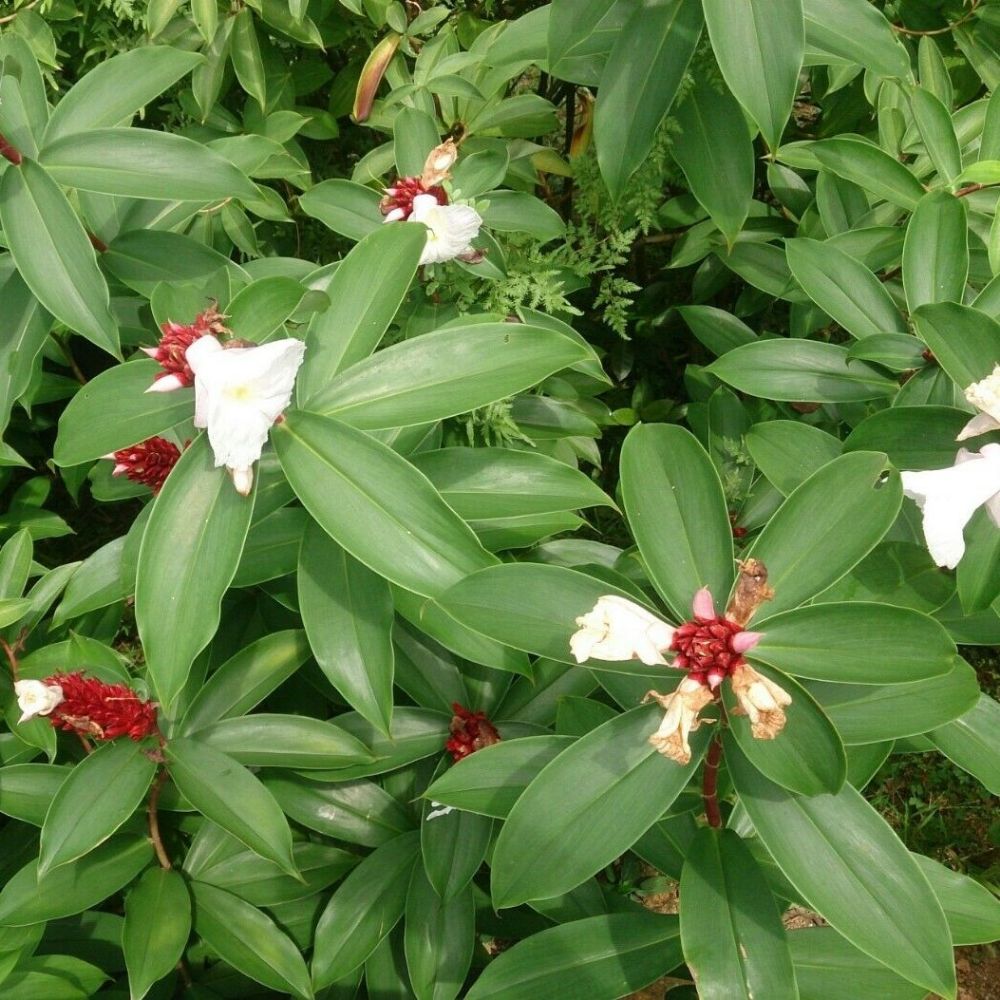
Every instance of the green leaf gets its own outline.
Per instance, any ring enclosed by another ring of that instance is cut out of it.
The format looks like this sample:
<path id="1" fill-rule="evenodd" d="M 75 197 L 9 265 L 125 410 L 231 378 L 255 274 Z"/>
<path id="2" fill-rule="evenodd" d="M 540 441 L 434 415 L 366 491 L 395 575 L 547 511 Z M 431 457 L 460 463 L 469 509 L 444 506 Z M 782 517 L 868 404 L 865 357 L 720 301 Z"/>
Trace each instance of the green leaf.
<path id="1" fill-rule="evenodd" d="M 726 502 L 719 476 L 706 452 L 691 433 L 676 425 L 639 425 L 630 432 L 621 451 L 621 486 L 625 510 L 634 536 L 653 583 L 680 621 L 687 618 L 696 590 L 707 586 L 717 601 L 722 601 L 733 581 L 733 549 Z"/>
<path id="2" fill-rule="evenodd" d="M 327 383 L 324 389 L 308 399 L 308 409 L 366 430 L 425 424 L 455 416 L 506 398 L 537 384 L 544 378 L 591 356 L 591 350 L 560 333 L 539 327 L 507 323 L 475 323 L 441 330 L 398 343 L 356 364 Z"/>
<path id="3" fill-rule="evenodd" d="M 303 716 L 258 713 L 247 716 L 218 721 L 198 730 L 197 738 L 245 765 L 259 767 L 285 767 L 303 769 L 335 768 L 373 761 L 372 755 L 366 746 L 349 734 L 328 722 Z"/>
<path id="4" fill-rule="evenodd" d="M 383 219 L 379 207 L 381 197 L 376 191 L 357 183 L 342 179 L 332 179 L 323 181 L 302 194 L 299 200 L 299 207 L 308 215 L 319 220 L 335 232 L 356 241 L 382 229 Z M 400 227 L 408 231 L 415 230 L 420 236 L 421 251 L 426 242 L 426 234 L 420 226 Z M 385 229 L 396 229 L 396 225 L 386 225 Z"/>
<path id="5" fill-rule="evenodd" d="M 192 921 L 190 894 L 184 880 L 176 871 L 152 868 L 147 870 L 126 897 L 122 944 L 132 1000 L 141 1000 L 157 982 L 169 975 L 180 960 L 189 938 Z"/>
<path id="6" fill-rule="evenodd" d="M 508 740 L 483 748 L 450 768 L 426 789 L 425 797 L 459 809 L 490 817 L 505 818 L 524 789 L 543 768 L 572 744 L 574 738 L 567 736 L 545 735 Z"/>
<path id="7" fill-rule="evenodd" d="M 1000 794 L 1000 743 L 997 738 L 1000 731 L 1000 705 L 992 698 L 982 693 L 974 706 L 952 721 L 928 734 L 937 749 L 959 766 L 974 776 L 994 795 Z M 4 801 L 0 795 L 0 805 Z M 4 772 L 0 771 L 0 780 Z"/>
<path id="8" fill-rule="evenodd" d="M 36 361 L 48 337 L 53 319 L 32 294 L 16 270 L 12 269 L 0 285 L 0 295 L 4 301 L 5 334 L 0 347 L 0 429 L 6 428 L 14 405 L 30 387 L 36 368 Z"/>
<path id="9" fill-rule="evenodd" d="M 256 188 L 248 178 L 230 162 L 211 149 L 184 136 L 138 128 L 110 128 L 69 135 L 46 146 L 41 161 L 51 177 L 63 185 L 83 190 L 119 196 L 150 199 L 207 202 L 233 197 L 247 199 L 256 198 Z"/>
<path id="10" fill-rule="evenodd" d="M 291 834 L 283 813 L 273 797 L 251 773 L 231 758 L 198 739 L 174 739 L 166 747 L 167 764 L 171 777 L 182 795 L 199 811 L 261 857 L 272 861 L 293 877 L 299 877 L 292 856 Z"/>
<path id="11" fill-rule="evenodd" d="M 827 432 L 799 421 L 783 420 L 768 420 L 754 425 L 745 436 L 745 444 L 760 472 L 786 497 L 812 474 L 841 454 L 841 442 Z"/>
<path id="12" fill-rule="evenodd" d="M 470 966 L 476 941 L 474 896 L 470 887 L 449 899 L 441 899 L 420 866 L 416 865 L 413 871 L 406 901 L 405 946 L 406 963 L 411 985 L 418 1000 L 453 1000 L 460 994 Z"/>
<path id="13" fill-rule="evenodd" d="M 136 811 L 146 795 L 157 767 L 150 755 L 151 745 L 129 739 L 120 739 L 101 746 L 75 766 L 55 795 L 42 825 L 38 866 L 39 877 L 44 877 L 49 871 L 83 856 L 110 838 Z"/>
<path id="14" fill-rule="evenodd" d="M 50 764 L 28 763 L 16 763 L 0 767 L 0 813 L 36 826 L 41 826 L 53 798 L 70 773 L 66 767 Z"/>
<path id="15" fill-rule="evenodd" d="M 620 197 L 629 178 L 649 154 L 659 125 L 670 108 L 700 37 L 703 17 L 700 3 L 695 0 L 647 0 L 632 15 L 618 34 L 601 77 L 594 119 L 595 139 L 601 172 L 614 200 Z"/>
<path id="16" fill-rule="evenodd" d="M 732 349 L 755 341 L 758 337 L 748 326 L 732 314 L 711 306 L 698 305 L 676 306 L 678 312 L 693 334 L 705 347 L 718 357 Z"/>
<path id="17" fill-rule="evenodd" d="M 534 1000 L 546 996 L 584 996 L 589 1000 L 611 1000 L 641 988 L 672 970 L 683 961 L 677 917 L 638 911 L 630 911 L 591 917 L 549 928 L 526 938 L 502 953 L 487 966 L 467 995 L 467 1000 Z"/>
<path id="18" fill-rule="evenodd" d="M 792 796 L 756 772 L 730 742 L 726 758 L 739 797 L 765 846 L 804 901 L 858 948 L 924 988 L 954 999 L 956 991 L 951 941 L 941 907 L 916 863 L 888 825 L 852 786 L 846 784 L 837 795 Z"/>
<path id="19" fill-rule="evenodd" d="M 762 561 L 768 570 L 768 582 L 775 592 L 774 598 L 763 606 L 761 618 L 796 607 L 835 582 L 870 552 L 890 528 L 901 506 L 902 490 L 898 474 L 886 472 L 887 461 L 883 454 L 871 452 L 855 452 L 840 457 L 825 465 L 793 491 L 769 521 L 747 554 Z"/>
<path id="20" fill-rule="evenodd" d="M 122 834 L 111 839 L 80 860 L 52 870 L 43 878 L 38 877 L 36 860 L 31 861 L 8 880 L 0 894 L 0 927 L 25 926 L 74 915 L 97 905 L 132 881 L 152 859 L 152 847 L 148 838 Z"/>
<path id="21" fill-rule="evenodd" d="M 840 403 L 865 401 L 894 395 L 899 385 L 864 362 L 849 360 L 848 349 L 839 345 L 803 340 L 768 339 L 745 345 L 729 351 L 705 369 L 736 389 L 761 398 L 798 402 Z"/>
<path id="22" fill-rule="evenodd" d="M 109 308 L 109 291 L 84 228 L 62 190 L 40 165 L 26 158 L 19 167 L 7 169 L 0 183 L 0 225 L 21 277 L 41 304 L 60 321 L 115 357 L 120 357 L 118 328 Z"/>
<path id="23" fill-rule="evenodd" d="M 882 686 L 816 682 L 809 682 L 806 686 L 823 708 L 847 744 L 871 743 L 923 734 L 954 720 L 974 706 L 980 694 L 975 673 L 967 663 L 956 656 L 951 672 L 931 679 Z"/>
<path id="24" fill-rule="evenodd" d="M 658 754 L 648 741 L 663 713 L 657 706 L 645 706 L 616 717 L 575 742 L 540 772 L 514 805 L 498 837 L 492 860 L 492 899 L 496 908 L 506 908 L 534 899 L 545 899 L 568 891 L 618 857 L 656 821 L 680 793 L 699 764 L 710 737 L 705 727 L 692 740 L 692 762 L 683 766 Z"/>
<path id="25" fill-rule="evenodd" d="M 63 468 L 90 462 L 161 433 L 192 415 L 194 393 L 189 388 L 169 392 L 146 392 L 161 368 L 153 359 L 142 359 L 113 367 L 101 373 L 81 387 L 61 415 L 53 460 Z"/>
<path id="26" fill-rule="evenodd" d="M 771 616 L 768 605 L 763 605 L 761 620 L 754 623 L 763 633 L 761 640 L 748 655 L 793 675 L 824 681 L 866 684 L 890 684 L 911 682 L 944 675 L 950 671 L 955 653 L 954 643 L 944 628 L 932 618 L 910 609 L 859 602 L 817 604 Z"/>
<path id="27" fill-rule="evenodd" d="M 621 29 L 634 9 L 634 5 L 613 0 L 596 0 L 581 6 L 573 0 L 554 0 L 545 11 L 551 11 L 548 20 L 548 52 L 550 71 L 557 78 L 593 87 L 600 83 L 602 69 Z M 510 24 L 502 38 L 506 38 L 515 26 L 528 21 L 526 16 Z"/>
<path id="28" fill-rule="evenodd" d="M 926 89 L 915 87 L 910 94 L 910 104 L 914 119 L 925 148 L 939 176 L 947 183 L 954 183 L 962 172 L 962 156 L 949 111 L 936 96 Z"/>
<path id="29" fill-rule="evenodd" d="M 394 658 L 391 636 L 394 611 L 390 590 L 387 582 L 351 556 L 313 521 L 303 535 L 299 559 L 298 586 L 299 608 L 316 661 L 330 682 L 349 704 L 387 735 L 391 726 Z"/>
<path id="30" fill-rule="evenodd" d="M 352 871 L 334 893 L 322 914 L 316 927 L 312 975 L 316 988 L 323 988 L 346 975 L 366 960 L 403 915 L 411 871 L 417 859 L 419 847 L 418 833 L 413 832 L 402 835 L 376 849 Z"/>
<path id="31" fill-rule="evenodd" d="M 948 923 L 954 945 L 963 946 L 982 943 L 987 944 L 995 942 L 1000 936 L 1000 900 L 983 885 L 972 878 L 953 871 L 930 858 L 914 853 L 913 857 L 923 872 L 942 906 Z"/>
<path id="32" fill-rule="evenodd" d="M 283 325 L 295 312 L 307 293 L 305 286 L 292 278 L 276 275 L 262 278 L 252 282 L 237 293 L 226 308 L 227 324 L 240 338 L 259 343 L 266 341 L 271 335 L 283 330 Z"/>
<path id="33" fill-rule="evenodd" d="M 789 677 L 761 666 L 760 672 L 785 690 L 793 701 L 786 709 L 787 725 L 774 740 L 754 739 L 747 716 L 734 713 L 738 703 L 729 686 L 724 687 L 723 696 L 729 715 L 730 733 L 752 765 L 773 781 L 790 791 L 806 795 L 839 792 L 847 776 L 847 759 L 839 736 L 829 719 L 808 692 Z"/>
<path id="34" fill-rule="evenodd" d="M 969 613 L 986 610 L 1000 595 L 1000 534 L 987 509 L 981 509 L 976 512 L 965 530 L 967 550 L 959 566 L 957 574 L 957 587 L 963 608 Z"/>
<path id="35" fill-rule="evenodd" d="M 122 536 L 99 548 L 78 566 L 67 586 L 62 599 L 53 616 L 53 624 L 59 625 L 70 619 L 107 606 L 127 597 L 131 589 L 130 584 L 122 579 L 122 557 L 126 539 Z"/>
<path id="36" fill-rule="evenodd" d="M 870 191 L 878 198 L 910 211 L 914 210 L 925 193 L 922 185 L 907 167 L 875 145 L 860 140 L 845 137 L 822 140 L 809 145 L 808 149 L 825 169 Z M 826 3 L 829 0 L 806 0 L 807 4 Z M 859 0 L 868 9 L 874 11 L 865 0 Z"/>
<path id="37" fill-rule="evenodd" d="M 684 902 L 680 912 L 680 929 L 685 961 L 693 974 L 700 1000 L 752 1000 L 757 997 L 798 997 L 795 977 L 779 909 L 766 880 L 749 849 L 734 831 L 702 828 L 691 845 L 679 883 Z"/>
<path id="38" fill-rule="evenodd" d="M 985 313 L 971 307 L 954 302 L 942 302 L 921 306 L 914 314 L 914 321 L 918 335 L 933 353 L 938 363 L 962 390 L 989 375 L 1000 360 L 1000 323 Z"/>
<path id="39" fill-rule="evenodd" d="M 731 245 L 742 228 L 750 208 L 754 186 L 755 160 L 752 142 L 741 107 L 728 92 L 720 93 L 716 83 L 700 73 L 694 87 L 673 113 L 680 132 L 671 149 L 688 182 L 691 192 L 705 209 Z"/>
<path id="40" fill-rule="evenodd" d="M 230 44 L 230 56 L 237 79 L 244 90 L 255 99 L 262 110 L 267 111 L 267 78 L 255 27 L 254 18 L 250 9 L 244 8 L 239 11 L 233 19 L 233 26 Z"/>
<path id="41" fill-rule="evenodd" d="M 804 48 L 804 26 L 801 0 L 750 0 L 746 3 L 734 5 L 722 0 L 703 0 L 704 14 L 713 50 L 724 78 L 733 94 L 757 125 L 770 149 L 776 150 L 797 93 Z"/>
<path id="42" fill-rule="evenodd" d="M 858 338 L 889 332 L 906 333 L 907 328 L 885 287 L 869 269 L 846 253 L 828 243 L 806 239 L 786 240 L 786 250 L 791 271 L 811 299 L 848 332 Z"/>
<path id="43" fill-rule="evenodd" d="M 151 679 L 161 704 L 168 710 L 182 689 L 195 657 L 214 636 L 220 620 L 222 598 L 235 574 L 249 527 L 253 508 L 252 498 L 240 496 L 223 470 L 215 469 L 207 436 L 203 434 L 183 453 L 155 502 L 139 551 L 135 612 Z"/>
<path id="44" fill-rule="evenodd" d="M 394 153 L 397 173 L 400 177 L 420 175 L 429 154 L 440 142 L 440 134 L 433 118 L 426 113 L 415 108 L 403 106 L 398 112 L 393 122 Z"/>
<path id="45" fill-rule="evenodd" d="M 426 234 L 421 226 L 390 225 L 373 230 L 340 262 L 326 291 L 334 305 L 314 318 L 306 337 L 306 357 L 297 379 L 297 399 L 311 408 L 313 400 L 337 373 L 372 355 L 407 293 L 426 242 Z M 307 213 L 309 209 L 303 203 L 324 185 L 320 185 L 301 197 L 300 204 Z"/>
<path id="46" fill-rule="evenodd" d="M 491 818 L 462 810 L 445 811 L 444 815 L 434 814 L 443 810 L 432 800 L 426 804 L 421 829 L 421 849 L 424 871 L 436 895 L 446 902 L 464 892 L 480 869 L 492 841 L 493 823 Z"/>
<path id="47" fill-rule="evenodd" d="M 298 997 L 313 998 L 313 992 L 308 970 L 298 948 L 270 917 L 237 896 L 208 884 L 196 880 L 189 883 L 194 906 L 194 930 L 228 964 L 250 978 L 279 993 L 291 993 Z"/>
<path id="48" fill-rule="evenodd" d="M 138 229 L 122 233 L 111 242 L 107 251 L 101 254 L 100 262 L 114 277 L 143 294 L 149 294 L 158 282 L 186 282 L 200 279 L 229 265 L 228 259 L 218 252 L 188 236 L 168 231 Z"/>
<path id="49" fill-rule="evenodd" d="M 566 224 L 557 212 L 538 198 L 525 192 L 499 190 L 487 192 L 488 206 L 482 210 L 482 218 L 486 226 L 494 232 L 517 232 L 528 233 L 543 242 L 564 237 L 566 230 Z"/>
<path id="50" fill-rule="evenodd" d="M 361 562 L 396 584 L 426 596 L 434 596 L 463 577 L 494 562 L 469 529 L 444 502 L 427 480 L 400 456 L 365 433 L 330 418 L 293 411 L 274 431 L 274 442 L 283 470 L 305 507 L 329 535 Z"/>
<path id="51" fill-rule="evenodd" d="M 907 79 L 911 77 L 910 60 L 906 49 L 901 45 L 884 15 L 865 0 L 803 0 L 807 49 L 819 50 L 821 54 L 835 57 L 834 65 L 844 61 L 860 64 L 878 76 Z"/>
<path id="52" fill-rule="evenodd" d="M 118 125 L 151 102 L 203 61 L 200 55 L 170 46 L 140 46 L 101 62 L 80 79 L 59 101 L 52 113 L 45 135 L 46 144 L 66 135 L 86 133 L 93 129 Z"/>

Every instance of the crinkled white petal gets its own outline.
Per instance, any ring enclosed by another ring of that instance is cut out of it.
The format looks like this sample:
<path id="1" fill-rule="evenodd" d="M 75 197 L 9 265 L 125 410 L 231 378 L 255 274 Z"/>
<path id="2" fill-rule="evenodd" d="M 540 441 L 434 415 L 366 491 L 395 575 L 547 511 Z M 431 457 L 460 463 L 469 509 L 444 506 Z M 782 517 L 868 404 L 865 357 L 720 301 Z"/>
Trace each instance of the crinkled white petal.
<path id="1" fill-rule="evenodd" d="M 593 659 L 616 661 L 638 659 L 648 665 L 666 665 L 662 652 L 669 647 L 673 637 L 674 629 L 638 604 L 616 595 L 603 595 L 590 612 L 576 619 L 576 624 L 581 627 L 570 639 L 571 651 L 578 662 Z"/>
<path id="2" fill-rule="evenodd" d="M 455 204 L 440 205 L 434 195 L 418 195 L 413 200 L 413 206 L 409 221 L 423 223 L 428 229 L 427 241 L 420 260 L 420 264 L 439 263 L 451 260 L 472 250 L 472 242 L 478 234 L 483 221 L 475 210 L 468 206 Z"/>
<path id="3" fill-rule="evenodd" d="M 992 417 L 996 422 L 1000 423 L 1000 364 L 996 364 L 990 375 L 979 381 L 972 384 L 965 389 L 966 399 L 984 413 Z"/>
<path id="4" fill-rule="evenodd" d="M 905 495 L 916 501 L 923 514 L 923 529 L 928 550 L 937 565 L 951 569 L 956 567 L 965 552 L 964 528 L 980 505 L 989 503 L 992 511 L 994 498 L 1000 491 L 1000 445 L 986 445 L 977 455 L 963 450 L 958 453 L 955 466 L 945 469 L 902 473 L 902 483 Z"/>
<path id="5" fill-rule="evenodd" d="M 57 684 L 48 685 L 38 680 L 20 680 L 15 682 L 14 687 L 18 705 L 22 712 L 18 722 L 23 723 L 37 716 L 44 716 L 50 714 L 63 700 L 63 691 L 61 686 Z"/>

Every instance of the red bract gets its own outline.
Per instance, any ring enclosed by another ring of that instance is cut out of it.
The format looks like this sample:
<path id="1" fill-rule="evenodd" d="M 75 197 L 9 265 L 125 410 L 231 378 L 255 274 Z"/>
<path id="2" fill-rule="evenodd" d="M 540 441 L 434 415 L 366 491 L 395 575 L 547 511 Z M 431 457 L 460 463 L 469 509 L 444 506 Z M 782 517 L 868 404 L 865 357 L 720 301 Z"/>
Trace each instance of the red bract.
<path id="1" fill-rule="evenodd" d="M 500 742 L 501 737 L 484 712 L 472 712 L 457 703 L 452 703 L 454 715 L 450 724 L 451 738 L 445 743 L 445 748 L 456 762 L 484 747 Z"/>
<path id="2" fill-rule="evenodd" d="M 45 679 L 45 684 L 59 684 L 63 693 L 63 700 L 48 718 L 56 728 L 100 740 L 109 740 L 124 736 L 137 741 L 149 736 L 157 730 L 156 704 L 142 699 L 129 687 L 119 684 L 107 684 L 95 678 L 88 678 L 79 671 L 67 674 L 60 673 Z"/>
<path id="3" fill-rule="evenodd" d="M 383 215 L 387 216 L 387 221 L 402 221 L 409 218 L 413 209 L 413 200 L 417 195 L 430 194 L 436 198 L 439 204 L 448 204 L 447 194 L 441 186 L 426 187 L 418 176 L 398 178 L 393 185 L 386 189 L 386 193 L 380 203 L 380 209 Z"/>
<path id="4" fill-rule="evenodd" d="M 693 678 L 714 689 L 724 679 L 745 663 L 741 651 L 734 648 L 733 639 L 738 634 L 743 633 L 743 627 L 726 617 L 705 618 L 697 617 L 682 624 L 675 631 L 670 648 L 678 653 L 672 665 L 678 668 L 687 670 Z"/>
<path id="5" fill-rule="evenodd" d="M 155 436 L 147 440 L 131 447 L 119 450 L 113 453 L 115 464 L 112 474 L 116 476 L 125 475 L 128 479 L 148 486 L 154 494 L 159 492 L 169 473 L 180 457 L 180 449 L 171 442 L 159 436 Z"/>
<path id="6" fill-rule="evenodd" d="M 228 331 L 223 322 L 224 318 L 214 304 L 198 315 L 191 324 L 180 324 L 169 320 L 161 325 L 162 337 L 157 347 L 141 349 L 147 354 L 159 362 L 163 370 L 156 375 L 155 388 L 162 391 L 165 386 L 156 384 L 163 379 L 170 378 L 169 389 L 193 385 L 194 375 L 186 359 L 186 351 L 195 341 L 206 335 L 219 335 Z"/>

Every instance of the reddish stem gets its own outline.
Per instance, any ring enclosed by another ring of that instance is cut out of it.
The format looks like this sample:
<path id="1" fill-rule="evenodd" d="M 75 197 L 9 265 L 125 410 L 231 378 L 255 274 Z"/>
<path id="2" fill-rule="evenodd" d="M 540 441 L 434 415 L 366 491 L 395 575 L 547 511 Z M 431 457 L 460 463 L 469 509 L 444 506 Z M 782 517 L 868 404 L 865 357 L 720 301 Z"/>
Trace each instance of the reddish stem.
<path id="1" fill-rule="evenodd" d="M 109 249 L 108 245 L 98 237 L 92 233 L 87 232 L 87 235 L 90 242 L 94 249 L 99 253 L 106 253 Z"/>
<path id="2" fill-rule="evenodd" d="M 718 772 L 722 754 L 722 746 L 720 737 L 716 734 L 709 747 L 705 762 L 703 774 L 703 787 L 702 792 L 707 822 L 713 828 L 722 828 L 722 818 L 717 795 Z"/>
<path id="3" fill-rule="evenodd" d="M 147 807 L 148 825 L 150 835 L 157 859 L 162 869 L 167 870 L 172 869 L 172 864 L 161 837 L 158 820 L 158 802 L 162 788 L 167 778 L 167 773 L 165 769 L 161 769 L 155 780 L 151 789 Z"/>
<path id="4" fill-rule="evenodd" d="M 20 152 L 6 140 L 4 136 L 0 135 L 0 154 L 15 166 L 19 166 L 22 162 L 22 156 Z"/>

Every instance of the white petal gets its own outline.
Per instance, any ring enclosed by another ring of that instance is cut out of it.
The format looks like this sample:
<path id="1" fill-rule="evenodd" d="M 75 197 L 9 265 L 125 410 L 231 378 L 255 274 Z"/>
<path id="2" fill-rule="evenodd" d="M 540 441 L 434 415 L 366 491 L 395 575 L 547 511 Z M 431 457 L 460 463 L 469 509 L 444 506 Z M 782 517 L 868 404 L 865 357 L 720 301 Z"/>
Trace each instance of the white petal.
<path id="1" fill-rule="evenodd" d="M 144 391 L 148 393 L 153 392 L 168 392 L 185 387 L 183 381 L 175 374 L 166 374 L 163 378 L 157 379 Z"/>
<path id="2" fill-rule="evenodd" d="M 1000 420 L 995 419 L 991 414 L 983 412 L 974 417 L 965 425 L 956 438 L 957 441 L 963 441 L 989 432 L 1000 428 Z"/>

